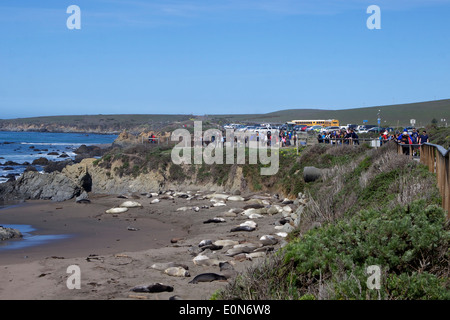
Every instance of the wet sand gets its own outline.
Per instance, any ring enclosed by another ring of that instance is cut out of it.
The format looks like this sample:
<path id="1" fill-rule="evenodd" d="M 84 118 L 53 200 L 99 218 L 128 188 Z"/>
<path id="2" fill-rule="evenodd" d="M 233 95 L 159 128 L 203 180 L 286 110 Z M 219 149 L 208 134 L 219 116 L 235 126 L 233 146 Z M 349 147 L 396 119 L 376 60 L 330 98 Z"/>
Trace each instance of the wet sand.
<path id="1" fill-rule="evenodd" d="M 23 204 L 0 210 L 0 225 L 17 224 L 30 225 L 36 229 L 32 234 L 43 235 L 70 235 L 69 238 L 52 241 L 42 245 L 13 250 L 0 250 L 0 299 L 137 299 L 166 300 L 170 297 L 176 295 L 183 299 L 209 299 L 216 290 L 225 287 L 228 281 L 217 281 L 194 284 L 187 283 L 197 274 L 208 272 L 221 273 L 218 266 L 198 266 L 193 263 L 193 258 L 188 249 L 196 246 L 202 239 L 233 239 L 241 242 L 256 241 L 264 234 L 275 234 L 274 223 L 282 214 L 270 216 L 255 220 L 258 224 L 257 230 L 250 232 L 230 232 L 231 228 L 248 219 L 239 215 L 234 218 L 227 218 L 225 223 L 204 224 L 203 221 L 222 214 L 232 208 L 243 207 L 246 203 L 242 201 L 227 202 L 226 207 L 211 207 L 207 209 L 180 211 L 175 209 L 185 206 L 201 206 L 207 204 L 212 205 L 209 200 L 187 200 L 180 198 L 164 200 L 156 204 L 150 204 L 152 198 L 128 199 L 142 203 L 143 208 L 130 208 L 127 212 L 113 215 L 104 213 L 107 209 L 117 206 L 125 200 L 112 195 L 91 195 L 89 204 L 79 204 L 72 200 L 58 203 L 49 201 L 28 201 Z M 151 268 L 152 264 L 158 262 L 174 262 L 183 263 L 189 266 L 190 277 L 173 277 Z M 155 283 L 155 281 L 175 287 L 173 292 L 153 293 L 135 293 L 130 291 L 134 286 Z M 74 264 L 79 266 L 81 271 L 81 289 L 68 290 L 66 283 L 68 278 L 67 267 Z M 225 255 L 225 250 L 211 251 L 209 255 L 223 261 L 231 261 L 237 271 L 241 271 L 259 259 L 239 261 Z M 174 238 L 180 239 L 176 244 L 170 241 Z M 138 229 L 130 232 L 129 227 Z"/>

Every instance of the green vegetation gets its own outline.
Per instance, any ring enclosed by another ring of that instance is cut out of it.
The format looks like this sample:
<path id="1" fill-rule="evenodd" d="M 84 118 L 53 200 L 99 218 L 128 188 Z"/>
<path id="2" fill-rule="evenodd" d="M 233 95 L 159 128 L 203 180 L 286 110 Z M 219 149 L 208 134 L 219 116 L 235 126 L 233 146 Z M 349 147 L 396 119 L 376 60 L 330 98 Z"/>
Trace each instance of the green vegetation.
<path id="1" fill-rule="evenodd" d="M 389 144 L 377 150 L 326 146 L 316 146 L 305 150 L 299 158 L 307 162 L 316 158 L 316 166 L 329 169 L 323 179 L 303 186 L 310 198 L 303 212 L 300 227 L 291 235 L 289 244 L 262 264 L 254 267 L 241 275 L 223 291 L 215 294 L 216 299 L 408 299 L 450 299 L 450 225 L 442 208 L 434 176 L 423 166 L 402 156 L 397 155 L 394 147 Z M 368 276 L 366 270 L 371 264 L 381 267 L 381 290 L 369 290 L 366 283 Z"/>
<path id="2" fill-rule="evenodd" d="M 431 143 L 443 146 L 444 148 L 449 149 L 450 147 L 450 127 L 437 127 L 433 126 L 427 129 L 427 131 L 430 139 L 430 143 Z"/>

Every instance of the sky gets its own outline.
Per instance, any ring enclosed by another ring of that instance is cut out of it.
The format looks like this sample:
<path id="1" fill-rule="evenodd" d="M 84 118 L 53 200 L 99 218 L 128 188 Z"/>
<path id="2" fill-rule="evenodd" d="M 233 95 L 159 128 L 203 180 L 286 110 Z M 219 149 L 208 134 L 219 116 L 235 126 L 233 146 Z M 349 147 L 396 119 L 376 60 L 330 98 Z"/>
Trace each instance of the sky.
<path id="1" fill-rule="evenodd" d="M 95 114 L 221 114 L 264 113 L 287 109 L 343 109 L 437 100 L 450 98 L 450 0 L 164 0 L 0 0 L 0 119 L 54 115 Z M 69 29 L 66 21 L 72 16 L 66 10 L 71 4 L 80 7 L 81 29 Z M 380 29 L 368 29 L 367 22 L 372 14 L 366 12 L 369 5 L 377 5 L 381 11 Z"/>

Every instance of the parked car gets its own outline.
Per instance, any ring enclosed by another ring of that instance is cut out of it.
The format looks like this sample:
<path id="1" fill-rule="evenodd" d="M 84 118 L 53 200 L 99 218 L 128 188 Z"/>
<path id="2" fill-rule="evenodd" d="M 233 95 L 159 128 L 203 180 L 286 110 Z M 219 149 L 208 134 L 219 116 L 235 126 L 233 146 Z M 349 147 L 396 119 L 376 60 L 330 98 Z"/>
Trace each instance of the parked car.
<path id="1" fill-rule="evenodd" d="M 330 127 L 326 127 L 321 130 L 321 132 L 326 131 L 324 132 L 333 131 L 340 130 L 340 127 L 338 126 L 328 126 Z"/>
<path id="2" fill-rule="evenodd" d="M 382 127 L 374 127 L 372 128 L 371 128 L 367 131 L 370 133 L 374 132 L 381 133 L 386 131 L 386 129 Z"/>
<path id="3" fill-rule="evenodd" d="M 309 127 L 305 130 L 309 132 L 310 131 L 320 132 L 323 127 L 319 125 L 316 125 Z"/>
<path id="4" fill-rule="evenodd" d="M 357 127 L 358 134 L 359 133 L 367 133 L 369 129 L 370 129 L 378 126 L 375 125 L 361 125 Z"/>

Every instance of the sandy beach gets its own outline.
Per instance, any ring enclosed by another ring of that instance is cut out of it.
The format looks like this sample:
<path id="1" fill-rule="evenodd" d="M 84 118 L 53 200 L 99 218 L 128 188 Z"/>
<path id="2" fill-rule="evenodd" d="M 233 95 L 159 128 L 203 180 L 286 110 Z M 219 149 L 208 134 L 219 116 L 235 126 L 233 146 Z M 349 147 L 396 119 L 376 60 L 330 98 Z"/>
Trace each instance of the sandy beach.
<path id="1" fill-rule="evenodd" d="M 254 220 L 258 225 L 255 231 L 230 232 L 232 228 L 249 219 L 240 213 L 235 217 L 227 217 L 223 214 L 232 208 L 244 208 L 248 201 L 226 201 L 226 206 L 213 207 L 209 198 L 188 200 L 183 198 L 163 199 L 158 203 L 150 204 L 154 197 L 139 196 L 129 200 L 141 203 L 142 207 L 130 208 L 127 212 L 118 214 L 106 214 L 105 210 L 119 205 L 126 200 L 113 195 L 99 195 L 89 194 L 90 203 L 77 203 L 73 200 L 58 202 L 34 200 L 0 210 L 0 225 L 19 224 L 31 225 L 35 230 L 32 235 L 63 235 L 67 238 L 53 240 L 40 245 L 11 250 L 0 247 L 0 299 L 48 299 L 52 300 L 95 299 L 137 299 L 166 300 L 174 296 L 188 300 L 208 300 L 215 291 L 227 285 L 227 281 L 200 282 L 196 284 L 189 283 L 196 275 L 210 272 L 222 274 L 218 265 L 207 266 L 194 264 L 193 259 L 198 252 L 200 241 L 207 239 L 213 240 L 230 239 L 243 243 L 257 243 L 262 235 L 276 235 L 275 224 L 282 217 L 282 213 L 268 214 Z M 218 250 L 205 250 L 204 254 L 213 259 L 230 262 L 236 271 L 240 272 L 264 257 L 240 260 L 225 254 L 229 247 Z M 171 276 L 151 267 L 154 263 L 176 262 L 188 266 L 190 277 Z M 129 291 L 134 287 L 158 282 L 174 287 L 173 292 L 150 293 L 140 293 Z M 69 276 L 66 269 L 71 265 L 79 265 L 81 273 L 81 289 L 68 289 L 66 283 Z M 224 216 L 225 223 L 202 223 L 210 218 Z M 176 210 L 186 206 L 199 208 L 198 212 L 191 209 L 184 211 Z M 279 241 L 273 248 L 278 249 L 283 238 L 276 236 Z M 272 199 L 274 203 L 279 204 L 279 200 Z M 196 253 L 191 253 L 193 247 Z"/>

